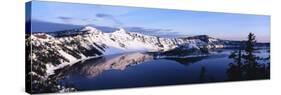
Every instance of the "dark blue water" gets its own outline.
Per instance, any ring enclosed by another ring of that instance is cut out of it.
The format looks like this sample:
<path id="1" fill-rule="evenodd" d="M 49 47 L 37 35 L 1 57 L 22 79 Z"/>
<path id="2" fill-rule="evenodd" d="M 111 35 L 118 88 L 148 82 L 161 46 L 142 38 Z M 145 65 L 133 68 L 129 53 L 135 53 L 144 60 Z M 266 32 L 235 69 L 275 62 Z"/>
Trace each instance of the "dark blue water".
<path id="1" fill-rule="evenodd" d="M 229 63 L 233 62 L 233 60 L 228 58 L 229 55 L 232 50 L 224 50 L 218 53 L 205 57 L 188 58 L 182 59 L 183 58 L 163 59 L 156 59 L 152 56 L 148 54 L 144 53 L 134 53 L 122 54 L 107 56 L 100 58 L 93 59 L 78 63 L 68 68 L 60 75 L 64 77 L 58 81 L 62 85 L 68 87 L 73 87 L 79 90 L 92 90 L 99 89 L 122 88 L 132 87 L 153 86 L 163 85 L 180 84 L 196 83 L 213 82 L 217 82 L 224 81 L 228 80 L 227 71 L 229 67 Z M 264 50 L 259 54 L 262 56 L 268 56 L 268 53 Z"/>

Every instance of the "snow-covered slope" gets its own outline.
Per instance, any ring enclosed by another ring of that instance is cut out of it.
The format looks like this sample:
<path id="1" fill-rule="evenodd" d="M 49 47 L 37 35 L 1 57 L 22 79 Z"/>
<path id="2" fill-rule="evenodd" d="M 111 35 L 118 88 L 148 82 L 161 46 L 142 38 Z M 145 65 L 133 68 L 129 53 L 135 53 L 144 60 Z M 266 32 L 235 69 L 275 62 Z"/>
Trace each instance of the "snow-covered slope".
<path id="1" fill-rule="evenodd" d="M 33 34 L 26 40 L 32 48 L 31 51 L 32 70 L 40 70 L 40 74 L 41 76 L 52 74 L 54 70 L 77 62 L 91 57 L 99 57 L 105 55 L 115 54 L 129 52 L 140 51 L 159 52 L 163 52 L 170 51 L 174 49 L 184 48 L 184 50 L 192 49 L 193 50 L 199 50 L 206 47 L 209 48 L 214 48 L 223 47 L 223 45 L 216 43 L 218 39 L 213 39 L 201 37 L 176 38 L 163 38 L 155 36 L 151 36 L 133 32 L 129 32 L 122 28 L 114 32 L 110 33 L 106 33 L 91 26 L 88 26 L 80 29 L 76 29 L 72 31 L 53 33 L 37 33 Z"/>
<path id="2" fill-rule="evenodd" d="M 206 48 L 210 48 L 208 49 L 213 48 L 223 48 L 225 46 L 224 42 L 226 41 L 224 40 L 218 39 L 211 37 L 210 37 L 207 35 L 197 35 L 199 36 L 184 37 L 179 39 L 191 40 L 192 39 L 196 39 L 202 41 L 196 45 L 199 46 L 201 48 L 205 47 Z"/>

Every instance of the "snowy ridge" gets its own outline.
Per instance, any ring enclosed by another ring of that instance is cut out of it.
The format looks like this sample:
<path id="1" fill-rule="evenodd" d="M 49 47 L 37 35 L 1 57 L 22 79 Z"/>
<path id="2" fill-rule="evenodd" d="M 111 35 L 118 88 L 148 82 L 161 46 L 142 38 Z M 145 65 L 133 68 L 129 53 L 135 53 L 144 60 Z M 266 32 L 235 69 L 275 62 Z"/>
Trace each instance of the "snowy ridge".
<path id="1" fill-rule="evenodd" d="M 114 32 L 110 33 L 105 33 L 95 28 L 90 26 L 85 27 L 80 29 L 76 29 L 75 32 L 68 32 L 66 33 L 60 32 L 60 34 L 51 33 L 53 34 L 40 33 L 36 33 L 31 35 L 27 40 L 31 43 L 32 49 L 31 56 L 33 56 L 32 61 L 32 69 L 36 70 L 40 70 L 42 76 L 50 75 L 57 69 L 64 67 L 64 66 L 73 64 L 81 60 L 84 60 L 93 57 L 98 57 L 106 55 L 122 53 L 129 52 L 141 51 L 150 52 L 163 52 L 170 51 L 174 49 L 184 48 L 185 51 L 190 49 L 195 50 L 199 50 L 202 48 L 219 48 L 223 47 L 223 44 L 220 44 L 219 40 L 213 38 L 202 36 L 198 37 L 178 38 L 163 38 L 155 36 L 151 36 L 133 32 L 129 32 L 122 28 Z"/>

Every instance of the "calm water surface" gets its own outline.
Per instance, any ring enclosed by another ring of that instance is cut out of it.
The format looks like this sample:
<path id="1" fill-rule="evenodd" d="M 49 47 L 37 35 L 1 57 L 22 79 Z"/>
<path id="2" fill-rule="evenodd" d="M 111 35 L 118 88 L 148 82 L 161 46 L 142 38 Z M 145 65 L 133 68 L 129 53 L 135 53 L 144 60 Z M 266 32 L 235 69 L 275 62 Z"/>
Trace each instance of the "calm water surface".
<path id="1" fill-rule="evenodd" d="M 205 57 L 192 58 L 178 59 L 156 59 L 152 56 L 148 54 L 139 52 L 123 54 L 113 55 L 107 56 L 100 58 L 93 59 L 78 63 L 70 67 L 59 75 L 63 77 L 63 78 L 59 80 L 59 84 L 68 87 L 73 87 L 79 90 L 93 90 L 98 89 L 121 88 L 131 87 L 152 86 L 161 85 L 180 84 L 193 83 L 212 82 L 216 82 L 225 81 L 228 79 L 227 74 L 227 70 L 229 67 L 229 63 L 233 62 L 233 60 L 228 58 L 229 55 L 232 50 L 222 50 L 222 51 L 212 55 Z M 259 55 L 264 57 L 269 56 L 265 49 L 260 51 Z"/>

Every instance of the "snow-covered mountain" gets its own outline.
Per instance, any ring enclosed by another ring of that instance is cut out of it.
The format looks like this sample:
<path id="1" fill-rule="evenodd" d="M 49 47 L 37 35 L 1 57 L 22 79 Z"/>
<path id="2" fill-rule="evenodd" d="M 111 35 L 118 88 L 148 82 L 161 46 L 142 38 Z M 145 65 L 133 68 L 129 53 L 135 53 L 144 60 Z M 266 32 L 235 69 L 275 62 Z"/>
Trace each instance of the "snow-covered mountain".
<path id="1" fill-rule="evenodd" d="M 49 33 L 40 33 L 26 34 L 26 54 L 27 80 L 33 85 L 31 89 L 39 89 L 43 87 L 55 86 L 52 88 L 68 90 L 74 90 L 71 88 L 58 87 L 57 85 L 50 85 L 52 84 L 56 84 L 51 77 L 55 72 L 61 68 L 72 65 L 91 58 L 100 57 L 107 55 L 119 54 L 123 53 L 134 52 L 139 52 L 132 55 L 125 55 L 127 56 L 113 58 L 113 60 L 106 60 L 104 64 L 97 65 L 98 67 L 89 66 L 93 69 L 87 69 L 83 72 L 89 73 L 90 76 L 94 76 L 100 72 L 111 69 L 116 69 L 121 70 L 130 65 L 134 63 L 142 62 L 148 59 L 159 58 L 177 58 L 194 57 L 203 56 L 207 53 L 209 53 L 209 49 L 223 48 L 228 47 L 239 47 L 246 42 L 240 41 L 236 41 L 224 40 L 211 37 L 207 35 L 202 35 L 185 37 L 175 38 L 166 38 L 154 36 L 146 35 L 134 32 L 127 31 L 121 27 L 120 29 L 110 33 L 104 32 L 94 27 L 88 26 L 80 28 L 69 30 L 61 31 Z M 269 46 L 269 43 L 260 43 L 259 46 Z M 140 52 L 148 52 L 142 55 Z"/>
<path id="2" fill-rule="evenodd" d="M 128 52 L 142 51 L 149 52 L 160 52 L 169 55 L 177 53 L 183 53 L 190 54 L 190 50 L 199 52 L 203 49 L 216 48 L 222 48 L 226 42 L 223 40 L 216 39 L 205 35 L 181 38 L 164 38 L 155 36 L 151 36 L 138 33 L 134 32 L 129 32 L 122 28 L 114 32 L 110 33 L 106 33 L 96 28 L 89 26 L 87 26 L 82 28 L 65 31 L 56 32 L 50 33 L 35 33 L 30 35 L 26 40 L 27 46 L 32 46 L 31 52 L 29 56 L 32 62 L 32 70 L 38 74 L 42 76 L 50 75 L 54 73 L 53 71 L 59 68 L 76 63 L 79 61 L 94 57 L 98 57 L 106 55 L 123 53 Z"/>
<path id="3" fill-rule="evenodd" d="M 202 42 L 200 43 L 201 49 L 204 45 L 206 48 L 223 48 L 225 44 L 224 45 L 225 40 L 218 39 L 211 37 L 210 37 L 207 35 L 198 35 L 198 36 L 184 37 L 186 38 L 183 37 L 179 39 L 183 39 L 188 40 L 194 39 L 198 39 Z"/>

